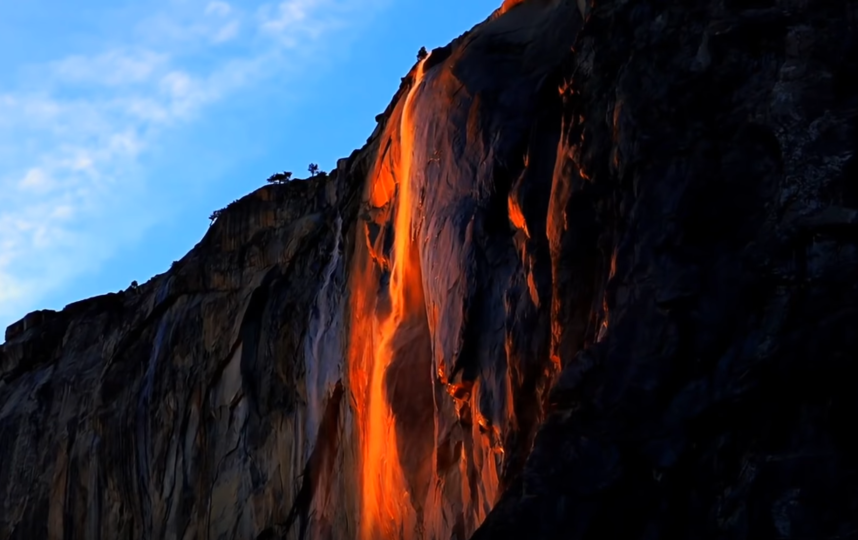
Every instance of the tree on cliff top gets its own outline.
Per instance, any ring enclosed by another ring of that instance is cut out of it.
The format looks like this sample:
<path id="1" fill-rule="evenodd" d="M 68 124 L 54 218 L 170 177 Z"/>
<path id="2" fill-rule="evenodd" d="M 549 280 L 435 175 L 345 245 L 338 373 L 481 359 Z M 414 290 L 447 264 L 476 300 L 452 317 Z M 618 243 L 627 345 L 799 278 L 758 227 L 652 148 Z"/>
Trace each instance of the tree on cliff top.
<path id="1" fill-rule="evenodd" d="M 288 182 L 292 180 L 292 172 L 283 171 L 285 172 L 279 172 L 272 175 L 267 179 L 267 183 L 275 184 L 280 184 Z"/>

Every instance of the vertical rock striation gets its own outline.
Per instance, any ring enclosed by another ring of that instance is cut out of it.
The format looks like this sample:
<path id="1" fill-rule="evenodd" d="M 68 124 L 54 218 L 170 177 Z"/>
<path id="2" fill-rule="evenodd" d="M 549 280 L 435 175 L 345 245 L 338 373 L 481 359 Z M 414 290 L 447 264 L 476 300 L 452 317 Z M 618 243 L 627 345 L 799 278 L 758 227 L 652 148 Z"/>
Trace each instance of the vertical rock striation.
<path id="1" fill-rule="evenodd" d="M 858 164 L 857 1 L 783 0 L 684 2 L 677 0 L 506 0 L 485 22 L 421 60 L 405 79 L 366 145 L 326 175 L 260 189 L 226 208 L 200 243 L 167 272 L 134 289 L 31 314 L 8 329 L 0 353 L 0 539 L 355 539 L 848 538 L 858 530 L 857 451 L 850 435 L 858 409 L 849 369 L 858 355 Z"/>
<path id="2" fill-rule="evenodd" d="M 597 0 L 577 39 L 564 82 L 564 125 L 551 202 L 566 213 L 552 236 L 553 253 L 559 253 L 556 278 L 562 372 L 549 400 L 551 412 L 540 430 L 522 475 L 508 488 L 474 539 L 850 538 L 858 534 L 858 454 L 849 432 L 858 416 L 852 369 L 858 355 L 858 167 L 858 77 L 858 2 L 778 0 L 703 2 Z"/>

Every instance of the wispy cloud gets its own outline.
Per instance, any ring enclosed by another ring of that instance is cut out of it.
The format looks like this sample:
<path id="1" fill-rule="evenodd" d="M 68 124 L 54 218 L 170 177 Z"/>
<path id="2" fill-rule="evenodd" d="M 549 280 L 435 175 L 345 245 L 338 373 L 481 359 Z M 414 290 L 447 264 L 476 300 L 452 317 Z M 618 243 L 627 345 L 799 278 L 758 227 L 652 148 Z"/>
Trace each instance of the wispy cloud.
<path id="1" fill-rule="evenodd" d="M 93 56 L 73 55 L 51 63 L 47 67 L 47 71 L 55 84 L 88 84 L 102 86 L 114 86 L 138 84 L 147 82 L 158 70 L 166 65 L 169 59 L 168 54 L 145 50 L 131 51 L 111 50 Z"/>
<path id="2" fill-rule="evenodd" d="M 0 77 L 0 158 L 5 163 L 0 175 L 0 314 L 0 321 L 8 321 L 35 307 L 46 294 L 63 286 L 82 273 L 94 270 L 124 242 L 159 220 L 157 208 L 142 204 L 148 186 L 138 158 L 157 146 L 161 132 L 194 122 L 207 107 L 268 79 L 320 48 L 322 36 L 348 23 L 351 12 L 368 9 L 368 3 L 355 0 L 289 0 L 277 3 L 244 2 L 241 6 L 223 1 L 159 0 L 154 10 L 135 27 L 104 36 L 102 50 L 58 57 L 52 61 L 21 65 L 14 75 Z"/>
<path id="3" fill-rule="evenodd" d="M 228 3 L 221 1 L 213 1 L 209 2 L 205 9 L 205 13 L 208 15 L 213 15 L 221 17 L 225 17 L 229 15 L 232 11 L 231 7 Z"/>

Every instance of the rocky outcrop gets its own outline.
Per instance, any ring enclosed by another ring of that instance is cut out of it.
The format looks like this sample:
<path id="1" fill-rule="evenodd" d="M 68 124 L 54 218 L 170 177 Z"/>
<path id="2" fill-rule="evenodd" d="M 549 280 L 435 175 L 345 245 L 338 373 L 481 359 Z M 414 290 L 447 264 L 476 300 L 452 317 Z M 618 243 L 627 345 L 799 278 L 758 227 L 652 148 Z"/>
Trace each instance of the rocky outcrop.
<path id="1" fill-rule="evenodd" d="M 61 312 L 36 312 L 8 329 L 0 358 L 0 538 L 361 538 L 600 538 L 848 538 L 858 530 L 856 455 L 849 433 L 858 413 L 849 367 L 858 356 L 858 234 L 858 112 L 858 44 L 855 37 L 858 1 L 705 2 L 528 0 L 506 3 L 482 24 L 421 60 L 407 76 L 365 147 L 324 175 L 260 189 L 226 208 L 201 242 L 169 271 L 134 289 L 72 304 Z"/>
<path id="2" fill-rule="evenodd" d="M 360 159 L 352 159 L 330 177 L 263 188 L 227 208 L 200 244 L 168 272 L 133 290 L 91 299 L 42 316 L 39 322 L 6 334 L 0 388 L 0 483 L 3 487 L 0 538 L 255 538 L 285 522 L 300 493 L 298 481 L 308 462 L 326 462 L 331 444 L 336 444 L 338 402 L 343 400 L 336 373 L 312 373 L 319 378 L 332 378 L 330 394 L 306 395 L 310 374 L 302 362 L 315 343 L 308 330 L 323 326 L 321 306 L 342 277 L 335 274 L 348 229 L 338 211 L 335 187 L 360 170 Z M 309 442 L 305 427 L 313 417 L 322 443 Z M 338 193 L 348 197 L 348 187 Z"/>
<path id="3" fill-rule="evenodd" d="M 602 303 L 603 328 L 593 324 L 565 349 L 570 355 L 549 400 L 551 411 L 538 435 L 523 473 L 505 493 L 474 539 L 850 538 L 858 534 L 858 454 L 849 433 L 858 415 L 852 372 L 858 354 L 858 272 L 858 78 L 858 3 L 851 1 L 697 2 L 597 1 L 575 44 L 564 89 L 564 128 L 555 184 L 564 193 L 566 264 L 576 266 L 558 274 L 564 291 L 557 296 L 573 310 L 593 282 Z"/>

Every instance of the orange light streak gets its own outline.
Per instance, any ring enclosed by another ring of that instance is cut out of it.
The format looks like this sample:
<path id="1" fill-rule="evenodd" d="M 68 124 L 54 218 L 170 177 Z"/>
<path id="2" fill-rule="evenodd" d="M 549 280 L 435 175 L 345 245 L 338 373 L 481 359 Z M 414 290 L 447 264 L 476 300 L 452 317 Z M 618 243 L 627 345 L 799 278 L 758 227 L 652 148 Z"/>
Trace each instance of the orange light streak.
<path id="1" fill-rule="evenodd" d="M 385 387 L 385 375 L 394 358 L 396 333 L 418 314 L 425 312 L 419 256 L 412 233 L 414 201 L 411 185 L 411 178 L 415 128 L 411 103 L 423 79 L 423 61 L 416 68 L 412 85 L 402 105 L 398 133 L 395 123 L 391 123 L 392 157 L 397 159 L 390 167 L 384 161 L 389 158 L 383 151 L 380 155 L 368 191 L 369 203 L 376 208 L 382 208 L 396 196 L 393 223 L 394 242 L 388 259 L 390 271 L 388 290 L 390 305 L 387 314 L 378 313 L 378 303 L 371 298 L 378 282 L 366 278 L 378 276 L 369 268 L 357 269 L 359 276 L 352 284 L 352 322 L 349 366 L 356 406 L 360 443 L 360 514 L 359 537 L 363 540 L 400 539 L 406 540 L 414 537 L 419 524 L 408 493 L 398 455 L 395 423 Z M 355 258 L 358 264 L 371 265 L 373 260 L 378 265 L 383 242 L 377 242 L 375 246 L 367 245 L 368 259 Z"/>

